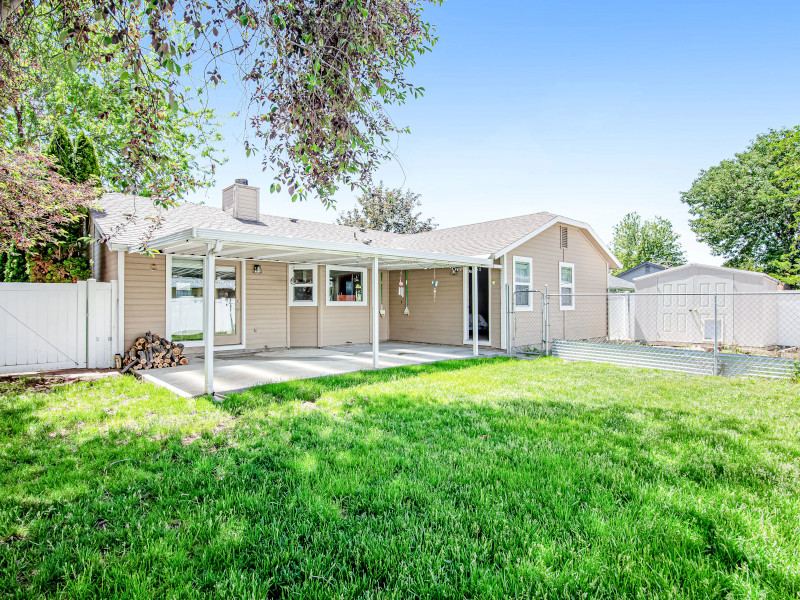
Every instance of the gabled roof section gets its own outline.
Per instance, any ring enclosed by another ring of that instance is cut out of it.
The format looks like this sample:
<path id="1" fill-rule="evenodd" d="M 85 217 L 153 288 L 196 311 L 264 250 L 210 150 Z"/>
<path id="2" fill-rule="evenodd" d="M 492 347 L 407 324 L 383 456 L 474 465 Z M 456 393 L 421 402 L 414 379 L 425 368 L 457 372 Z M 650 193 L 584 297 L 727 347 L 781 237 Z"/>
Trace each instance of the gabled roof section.
<path id="1" fill-rule="evenodd" d="M 734 276 L 738 274 L 743 275 L 751 275 L 758 276 L 780 283 L 778 279 L 766 273 L 727 267 L 700 264 L 696 263 L 689 263 L 684 265 L 668 268 L 664 270 L 634 278 L 635 282 L 659 276 L 663 276 L 675 273 L 680 271 L 692 269 L 704 269 L 719 272 L 719 273 Z"/>
<path id="2" fill-rule="evenodd" d="M 645 266 L 649 266 L 657 268 L 662 271 L 670 268 L 661 264 L 648 261 L 643 261 L 635 266 L 628 269 L 618 274 L 617 276 L 621 277 L 635 270 Z"/>
<path id="3" fill-rule="evenodd" d="M 200 204 L 183 204 L 166 210 L 155 207 L 150 198 L 115 193 L 104 194 L 100 202 L 101 208 L 92 212 L 93 219 L 102 236 L 110 237 L 113 244 L 137 249 L 150 230 L 154 236 L 160 238 L 193 228 L 228 232 L 232 234 L 255 235 L 352 245 L 356 249 L 370 246 L 410 251 L 474 257 L 484 259 L 496 259 L 552 226 L 560 223 L 581 228 L 591 239 L 613 268 L 619 264 L 588 224 L 547 212 L 542 212 L 414 234 L 398 234 L 339 225 L 261 214 L 259 221 L 244 221 L 236 218 L 219 208 Z M 126 215 L 136 215 L 134 220 Z M 156 220 L 160 225 L 154 230 Z"/>

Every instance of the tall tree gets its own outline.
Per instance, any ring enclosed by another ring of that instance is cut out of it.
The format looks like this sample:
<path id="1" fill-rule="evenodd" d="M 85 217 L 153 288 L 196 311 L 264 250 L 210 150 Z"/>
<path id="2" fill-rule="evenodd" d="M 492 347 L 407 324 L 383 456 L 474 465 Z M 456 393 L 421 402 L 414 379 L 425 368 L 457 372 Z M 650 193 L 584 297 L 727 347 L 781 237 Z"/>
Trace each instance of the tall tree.
<path id="1" fill-rule="evenodd" d="M 419 209 L 421 206 L 420 195 L 407 190 L 384 188 L 382 182 L 376 187 L 371 187 L 364 191 L 357 199 L 357 206 L 337 217 L 337 224 L 396 233 L 418 233 L 432 230 L 438 227 L 432 218 L 422 219 Z"/>
<path id="2" fill-rule="evenodd" d="M 74 174 L 73 179 L 74 183 L 85 183 L 93 178 L 98 184 L 100 181 L 101 173 L 96 154 L 96 151 L 93 143 L 82 130 L 78 136 L 75 146 L 74 163 Z"/>
<path id="3" fill-rule="evenodd" d="M 615 274 L 633 267 L 645 261 L 649 261 L 667 266 L 677 266 L 686 263 L 685 254 L 680 243 L 680 236 L 674 229 L 672 223 L 667 219 L 657 216 L 650 220 L 644 220 L 636 211 L 628 214 L 614 227 L 611 249 L 622 264 L 622 268 L 614 271 Z"/>
<path id="4" fill-rule="evenodd" d="M 423 6 L 442 0 L 356 0 L 340 2 L 269 0 L 263 2 L 208 0 L 165 0 L 105 2 L 98 0 L 7 0 L 0 15 L 4 48 L 0 55 L 0 106 L 12 106 L 15 119 L 40 63 L 51 57 L 65 71 L 86 75 L 90 84 L 100 76 L 105 86 L 113 87 L 114 79 L 103 69 L 115 64 L 120 86 L 129 86 L 128 96 L 135 100 L 124 105 L 120 116 L 104 109 L 93 116 L 121 132 L 118 147 L 124 176 L 117 181 L 120 190 L 142 192 L 145 185 L 154 197 L 177 198 L 186 188 L 186 168 L 167 154 L 160 142 L 170 139 L 174 121 L 163 117 L 165 104 L 173 113 L 184 114 L 195 109 L 211 88 L 221 83 L 224 76 L 243 87 L 249 133 L 243 144 L 249 154 L 261 146 L 265 168 L 274 168 L 277 191 L 282 184 L 295 200 L 313 193 L 330 205 L 338 185 L 366 186 L 378 163 L 392 156 L 393 135 L 409 130 L 394 123 L 386 109 L 424 91 L 406 80 L 405 71 L 436 42 L 433 29 L 423 18 Z M 55 53 L 33 52 L 49 39 L 58 45 Z M 203 65 L 199 78 L 191 79 L 192 66 Z M 18 137 L 25 138 L 24 127 L 18 127 Z"/>
<path id="5" fill-rule="evenodd" d="M 56 170 L 58 174 L 74 183 L 74 146 L 66 129 L 62 124 L 58 124 L 55 128 L 54 132 L 45 152 L 52 157 L 56 165 Z"/>
<path id="6" fill-rule="evenodd" d="M 702 170 L 690 189 L 681 195 L 682 201 L 688 205 L 693 218 L 690 223 L 699 240 L 708 244 L 715 255 L 724 257 L 728 266 L 761 270 L 785 279 L 791 277 L 792 259 L 796 254 L 800 208 L 800 143 L 800 126 L 792 129 L 772 130 L 760 135 L 741 153 L 706 170 Z"/>

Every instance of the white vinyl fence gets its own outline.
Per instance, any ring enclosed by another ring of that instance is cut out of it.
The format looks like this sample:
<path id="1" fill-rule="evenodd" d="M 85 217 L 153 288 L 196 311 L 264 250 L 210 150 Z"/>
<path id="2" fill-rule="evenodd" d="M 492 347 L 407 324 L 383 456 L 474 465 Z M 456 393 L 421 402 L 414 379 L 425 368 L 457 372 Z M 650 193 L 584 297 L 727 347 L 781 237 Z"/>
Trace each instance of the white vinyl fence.
<path id="1" fill-rule="evenodd" d="M 72 284 L 48 283 L 0 283 L 0 373 L 11 373 L 71 368 L 106 368 L 114 366 L 114 350 L 118 335 L 118 299 L 117 282 L 101 283 L 91 279 Z"/>

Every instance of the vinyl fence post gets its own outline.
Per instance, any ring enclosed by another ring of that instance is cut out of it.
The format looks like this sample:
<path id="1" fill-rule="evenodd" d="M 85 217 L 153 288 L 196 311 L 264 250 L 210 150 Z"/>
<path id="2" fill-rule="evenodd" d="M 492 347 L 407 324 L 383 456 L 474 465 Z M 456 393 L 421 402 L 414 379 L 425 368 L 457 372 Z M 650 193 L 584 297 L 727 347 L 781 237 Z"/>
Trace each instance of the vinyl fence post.
<path id="1" fill-rule="evenodd" d="M 713 362 L 713 375 L 719 375 L 718 360 L 718 296 L 716 292 L 714 295 L 714 339 Z"/>

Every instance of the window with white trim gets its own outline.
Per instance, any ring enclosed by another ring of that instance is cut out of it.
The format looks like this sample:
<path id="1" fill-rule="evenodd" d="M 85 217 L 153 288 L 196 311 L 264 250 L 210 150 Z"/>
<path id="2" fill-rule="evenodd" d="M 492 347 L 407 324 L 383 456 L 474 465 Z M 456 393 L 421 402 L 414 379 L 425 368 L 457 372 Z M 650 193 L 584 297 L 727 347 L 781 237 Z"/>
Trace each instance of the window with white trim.
<path id="1" fill-rule="evenodd" d="M 289 290 L 289 306 L 317 306 L 316 282 L 317 276 L 317 265 L 302 264 L 290 265 Z"/>
<path id="2" fill-rule="evenodd" d="M 366 288 L 367 272 L 366 268 L 354 267 L 340 267 L 328 265 L 326 269 L 327 289 L 327 297 L 326 304 L 331 305 L 356 305 L 363 306 L 367 304 L 367 295 Z"/>
<path id="3" fill-rule="evenodd" d="M 561 262 L 559 265 L 559 278 L 560 310 L 573 310 L 575 307 L 575 281 L 574 264 Z"/>
<path id="4" fill-rule="evenodd" d="M 532 304 L 532 258 L 516 257 L 512 258 L 514 267 L 513 274 L 514 304 L 515 310 L 522 311 L 529 311 L 533 309 Z"/>

